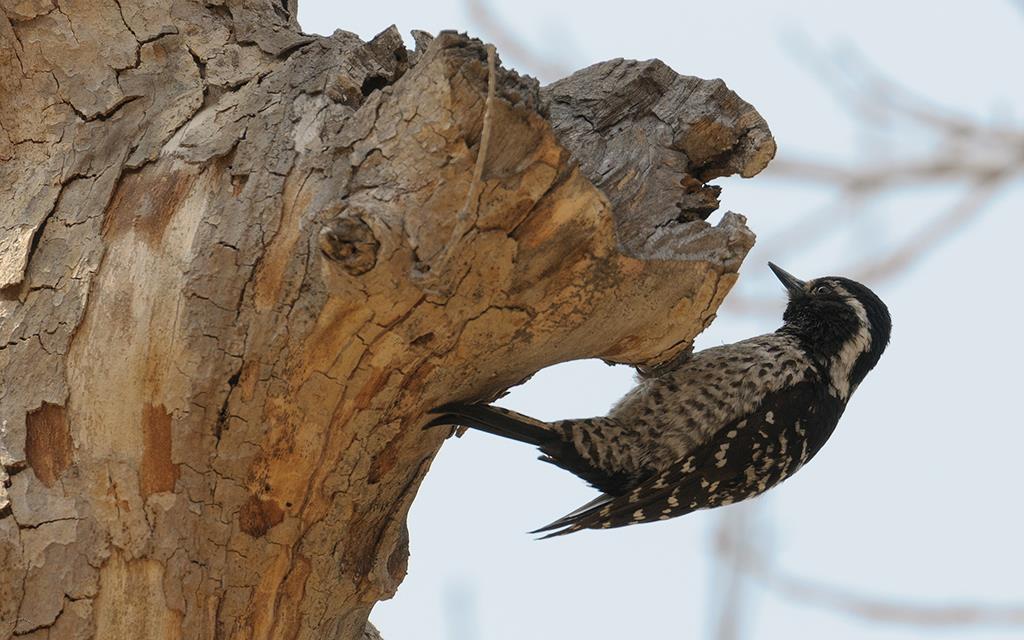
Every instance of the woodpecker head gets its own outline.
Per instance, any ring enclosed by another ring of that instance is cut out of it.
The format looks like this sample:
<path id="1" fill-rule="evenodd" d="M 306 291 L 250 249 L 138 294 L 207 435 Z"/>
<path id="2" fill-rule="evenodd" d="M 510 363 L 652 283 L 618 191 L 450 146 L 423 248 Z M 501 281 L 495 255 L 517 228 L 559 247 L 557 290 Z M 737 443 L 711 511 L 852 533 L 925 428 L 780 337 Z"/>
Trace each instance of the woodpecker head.
<path id="1" fill-rule="evenodd" d="M 785 325 L 780 330 L 798 337 L 807 352 L 824 365 L 830 379 L 832 391 L 843 400 L 847 399 L 878 361 L 889 341 L 891 330 L 891 318 L 886 306 L 867 286 L 843 277 L 829 276 L 806 281 L 801 280 L 772 263 L 768 265 L 787 289 L 789 301 L 783 317 Z"/>

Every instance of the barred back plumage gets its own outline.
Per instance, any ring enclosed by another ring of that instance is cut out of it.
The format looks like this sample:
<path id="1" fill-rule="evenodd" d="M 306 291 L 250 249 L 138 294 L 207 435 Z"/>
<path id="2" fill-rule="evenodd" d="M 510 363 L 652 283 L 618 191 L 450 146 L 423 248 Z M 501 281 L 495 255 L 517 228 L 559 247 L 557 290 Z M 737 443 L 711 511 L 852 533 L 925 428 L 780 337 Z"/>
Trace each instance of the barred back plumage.
<path id="1" fill-rule="evenodd" d="M 832 433 L 852 393 L 877 362 L 889 340 L 891 323 L 886 306 L 867 287 L 842 277 L 824 277 L 806 283 L 769 263 L 790 294 L 783 325 L 777 332 L 698 352 L 668 370 L 642 380 L 603 417 L 545 423 L 489 404 L 448 403 L 432 411 L 438 414 L 427 426 L 462 425 L 532 444 L 542 451 L 542 459 L 574 473 L 602 492 L 598 498 L 539 530 L 549 537 L 589 528 L 608 528 L 675 517 L 703 508 L 721 507 L 762 493 L 795 473 L 819 451 Z"/>

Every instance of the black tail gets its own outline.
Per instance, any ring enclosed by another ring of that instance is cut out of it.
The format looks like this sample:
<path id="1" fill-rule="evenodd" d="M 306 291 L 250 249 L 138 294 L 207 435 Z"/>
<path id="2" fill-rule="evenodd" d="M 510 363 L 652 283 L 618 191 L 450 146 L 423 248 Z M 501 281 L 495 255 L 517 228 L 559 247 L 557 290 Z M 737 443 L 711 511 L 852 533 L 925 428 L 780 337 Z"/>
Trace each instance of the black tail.
<path id="1" fill-rule="evenodd" d="M 427 424 L 423 429 L 444 425 L 456 425 L 469 427 L 536 446 L 542 446 L 559 439 L 556 433 L 545 423 L 511 411 L 485 404 L 472 404 L 450 403 L 434 408 L 429 413 L 440 414 Z"/>

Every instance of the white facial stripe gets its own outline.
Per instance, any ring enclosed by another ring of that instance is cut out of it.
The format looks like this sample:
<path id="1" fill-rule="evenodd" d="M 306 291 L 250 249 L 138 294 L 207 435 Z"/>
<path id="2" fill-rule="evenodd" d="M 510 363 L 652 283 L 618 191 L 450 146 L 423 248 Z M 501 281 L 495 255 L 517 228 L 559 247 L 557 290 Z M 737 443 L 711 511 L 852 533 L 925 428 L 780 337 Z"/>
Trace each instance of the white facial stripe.
<path id="1" fill-rule="evenodd" d="M 858 358 L 871 347 L 871 335 L 866 310 L 860 301 L 839 285 L 835 285 L 835 289 L 855 312 L 858 320 L 858 329 L 856 334 L 844 343 L 839 353 L 833 362 L 830 371 L 831 391 L 843 400 L 847 400 L 851 392 L 849 376 Z"/>

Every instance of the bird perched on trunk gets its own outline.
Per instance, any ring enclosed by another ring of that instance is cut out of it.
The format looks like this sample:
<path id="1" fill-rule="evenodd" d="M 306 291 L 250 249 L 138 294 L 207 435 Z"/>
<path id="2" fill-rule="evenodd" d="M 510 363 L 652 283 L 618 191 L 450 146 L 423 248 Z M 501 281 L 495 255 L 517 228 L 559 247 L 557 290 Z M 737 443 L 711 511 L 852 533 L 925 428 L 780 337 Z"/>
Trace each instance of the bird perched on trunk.
<path id="1" fill-rule="evenodd" d="M 890 339 L 891 321 L 887 306 L 866 286 L 842 277 L 825 277 L 804 282 L 769 262 L 790 296 L 781 327 L 773 333 L 697 352 L 673 368 L 642 379 L 605 417 L 545 422 L 490 405 L 451 403 L 431 410 L 439 415 L 426 426 L 462 425 L 537 446 L 544 454 L 541 459 L 570 471 L 604 493 L 598 498 L 535 532 L 550 532 L 545 538 L 589 528 L 611 528 L 675 517 L 700 509 L 726 505 L 761 494 L 796 472 L 818 452 L 832 433 L 852 393 L 878 361 Z"/>

